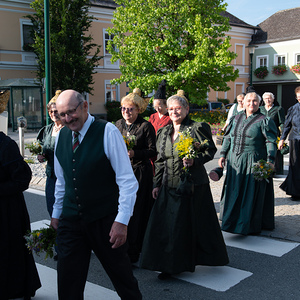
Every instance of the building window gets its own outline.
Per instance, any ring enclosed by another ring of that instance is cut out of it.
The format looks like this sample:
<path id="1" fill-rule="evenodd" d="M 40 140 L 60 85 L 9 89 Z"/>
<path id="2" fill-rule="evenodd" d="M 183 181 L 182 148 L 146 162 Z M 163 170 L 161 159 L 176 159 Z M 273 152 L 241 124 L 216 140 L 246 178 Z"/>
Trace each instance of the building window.
<path id="1" fill-rule="evenodd" d="M 245 54 L 244 56 L 245 50 L 245 45 L 241 44 L 235 44 L 235 52 L 237 55 L 236 61 L 236 65 L 244 65 L 245 63 Z"/>
<path id="2" fill-rule="evenodd" d="M 275 65 L 285 65 L 286 61 L 286 55 L 281 55 L 277 54 L 279 55 L 275 55 L 274 64 Z"/>
<path id="3" fill-rule="evenodd" d="M 114 36 L 113 34 L 109 34 L 105 29 L 104 32 L 104 55 L 110 55 L 109 51 L 108 50 L 108 42 L 113 40 Z M 115 46 L 114 49 L 115 50 L 116 50 Z"/>
<path id="4" fill-rule="evenodd" d="M 296 53 L 298 54 L 295 54 L 295 64 L 300 64 L 300 54 Z"/>
<path id="5" fill-rule="evenodd" d="M 119 101 L 119 85 L 113 84 L 110 83 L 110 80 L 105 80 L 105 103 L 108 102 L 115 101 Z"/>
<path id="6" fill-rule="evenodd" d="M 31 35 L 31 33 L 33 26 L 28 20 L 21 20 L 21 40 L 22 50 L 28 51 L 32 51 L 32 47 L 31 46 L 34 42 L 34 40 Z"/>
<path id="7" fill-rule="evenodd" d="M 256 59 L 256 68 L 262 67 L 264 66 L 268 67 L 268 56 L 257 56 Z"/>

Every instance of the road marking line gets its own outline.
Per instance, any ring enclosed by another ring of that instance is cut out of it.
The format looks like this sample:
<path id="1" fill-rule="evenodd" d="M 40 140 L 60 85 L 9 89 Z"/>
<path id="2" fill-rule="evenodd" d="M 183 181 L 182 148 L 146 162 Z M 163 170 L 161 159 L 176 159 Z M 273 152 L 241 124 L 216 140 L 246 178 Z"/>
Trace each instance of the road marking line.
<path id="1" fill-rule="evenodd" d="M 280 257 L 289 252 L 298 246 L 299 246 L 299 243 L 280 241 L 274 239 L 258 236 L 245 236 L 237 234 L 233 234 L 226 232 L 222 232 L 226 245 L 229 246 L 252 251 L 269 255 Z"/>
<path id="2" fill-rule="evenodd" d="M 45 196 L 45 192 L 43 191 L 31 188 L 29 188 L 24 192 L 27 192 L 43 196 Z"/>
<path id="3" fill-rule="evenodd" d="M 233 268 L 226 266 L 217 266 L 213 267 L 209 266 L 196 266 L 196 269 L 194 273 L 189 272 L 185 272 L 180 274 L 173 277 L 195 284 L 214 290 L 223 292 L 227 290 L 236 285 L 243 280 L 253 275 L 253 273 Z"/>
<path id="4" fill-rule="evenodd" d="M 40 289 L 36 291 L 36 296 L 33 298 L 36 300 L 58 300 L 57 289 L 57 274 L 56 270 L 40 264 L 36 264 L 42 285 Z M 116 292 L 111 290 L 89 282 L 87 282 L 85 288 L 84 296 L 85 300 L 118 300 L 120 299 Z"/>
<path id="5" fill-rule="evenodd" d="M 46 220 L 41 220 L 36 222 L 32 222 L 31 225 L 31 230 L 36 230 L 49 227 L 50 223 L 50 220 L 44 219 Z"/>

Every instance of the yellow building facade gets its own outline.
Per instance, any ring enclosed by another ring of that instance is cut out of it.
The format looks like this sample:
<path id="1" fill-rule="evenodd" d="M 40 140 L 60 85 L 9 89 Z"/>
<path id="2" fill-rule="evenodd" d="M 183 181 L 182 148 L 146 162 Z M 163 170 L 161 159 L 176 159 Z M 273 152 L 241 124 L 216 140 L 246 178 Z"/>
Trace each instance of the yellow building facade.
<path id="1" fill-rule="evenodd" d="M 33 13 L 33 11 L 30 7 L 31 0 L 12 0 L 0 1 L 0 80 L 4 80 L 16 78 L 21 78 L 29 82 L 35 82 L 35 78 L 36 62 L 34 53 L 29 51 L 25 51 L 31 25 L 30 20 L 25 18 L 26 15 Z M 120 77 L 119 62 L 112 64 L 110 60 L 111 58 L 106 48 L 107 41 L 111 38 L 106 30 L 112 26 L 113 13 L 116 6 L 113 1 L 92 1 L 92 5 L 90 9 L 90 15 L 96 18 L 92 23 L 91 32 L 94 42 L 102 46 L 100 56 L 101 54 L 104 58 L 100 60 L 100 64 L 95 70 L 94 78 L 93 95 L 87 95 L 90 113 L 102 116 L 106 114 L 105 106 L 106 101 L 116 100 L 120 100 L 129 90 L 125 83 L 118 85 L 112 85 L 109 80 Z M 232 103 L 238 94 L 245 91 L 249 81 L 249 54 L 246 48 L 250 41 L 254 31 L 253 27 L 239 20 L 242 25 L 234 23 L 235 18 L 231 23 L 232 29 L 227 33 L 231 38 L 231 50 L 239 55 L 232 63 L 236 69 L 239 69 L 239 78 L 234 82 L 228 83 L 230 90 L 226 92 L 220 92 L 210 91 L 207 96 L 207 100 L 214 101 L 218 99 L 229 99 Z"/>

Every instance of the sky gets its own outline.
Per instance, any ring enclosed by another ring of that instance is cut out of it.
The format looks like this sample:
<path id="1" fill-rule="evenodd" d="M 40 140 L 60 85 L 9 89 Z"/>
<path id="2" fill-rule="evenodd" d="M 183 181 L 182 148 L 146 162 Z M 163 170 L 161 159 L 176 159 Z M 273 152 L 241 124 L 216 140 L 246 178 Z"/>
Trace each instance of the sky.
<path id="1" fill-rule="evenodd" d="M 228 4 L 227 9 L 228 12 L 247 23 L 255 26 L 262 22 L 275 13 L 281 10 L 289 9 L 291 8 L 300 7 L 300 0 L 224 0 Z"/>

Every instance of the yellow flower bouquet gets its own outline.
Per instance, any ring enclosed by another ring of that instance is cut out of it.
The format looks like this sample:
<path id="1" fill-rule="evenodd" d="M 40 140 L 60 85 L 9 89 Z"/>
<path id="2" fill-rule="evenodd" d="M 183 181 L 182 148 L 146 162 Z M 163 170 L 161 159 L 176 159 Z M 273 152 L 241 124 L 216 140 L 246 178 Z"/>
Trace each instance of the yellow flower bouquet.
<path id="1" fill-rule="evenodd" d="M 208 140 L 204 140 L 201 144 L 198 140 L 191 137 L 190 129 L 189 129 L 183 132 L 179 132 L 179 141 L 175 143 L 175 145 L 177 149 L 179 157 L 183 159 L 183 158 L 188 159 L 193 159 L 197 157 L 199 152 L 205 150 L 207 145 L 208 145 Z"/>
<path id="2" fill-rule="evenodd" d="M 208 140 L 205 140 L 201 143 L 196 139 L 191 136 L 190 127 L 188 130 L 179 133 L 179 140 L 174 145 L 178 152 L 178 156 L 183 159 L 194 159 L 198 157 L 199 152 L 205 151 L 208 145 Z M 192 196 L 194 192 L 194 184 L 188 167 L 183 167 L 183 173 L 180 177 L 180 183 L 176 190 L 176 193 L 181 196 L 186 198 Z"/>
<path id="3" fill-rule="evenodd" d="M 39 141 L 37 140 L 31 143 L 27 143 L 25 144 L 25 148 L 29 150 L 33 155 L 37 155 L 42 154 L 43 149 Z"/>

